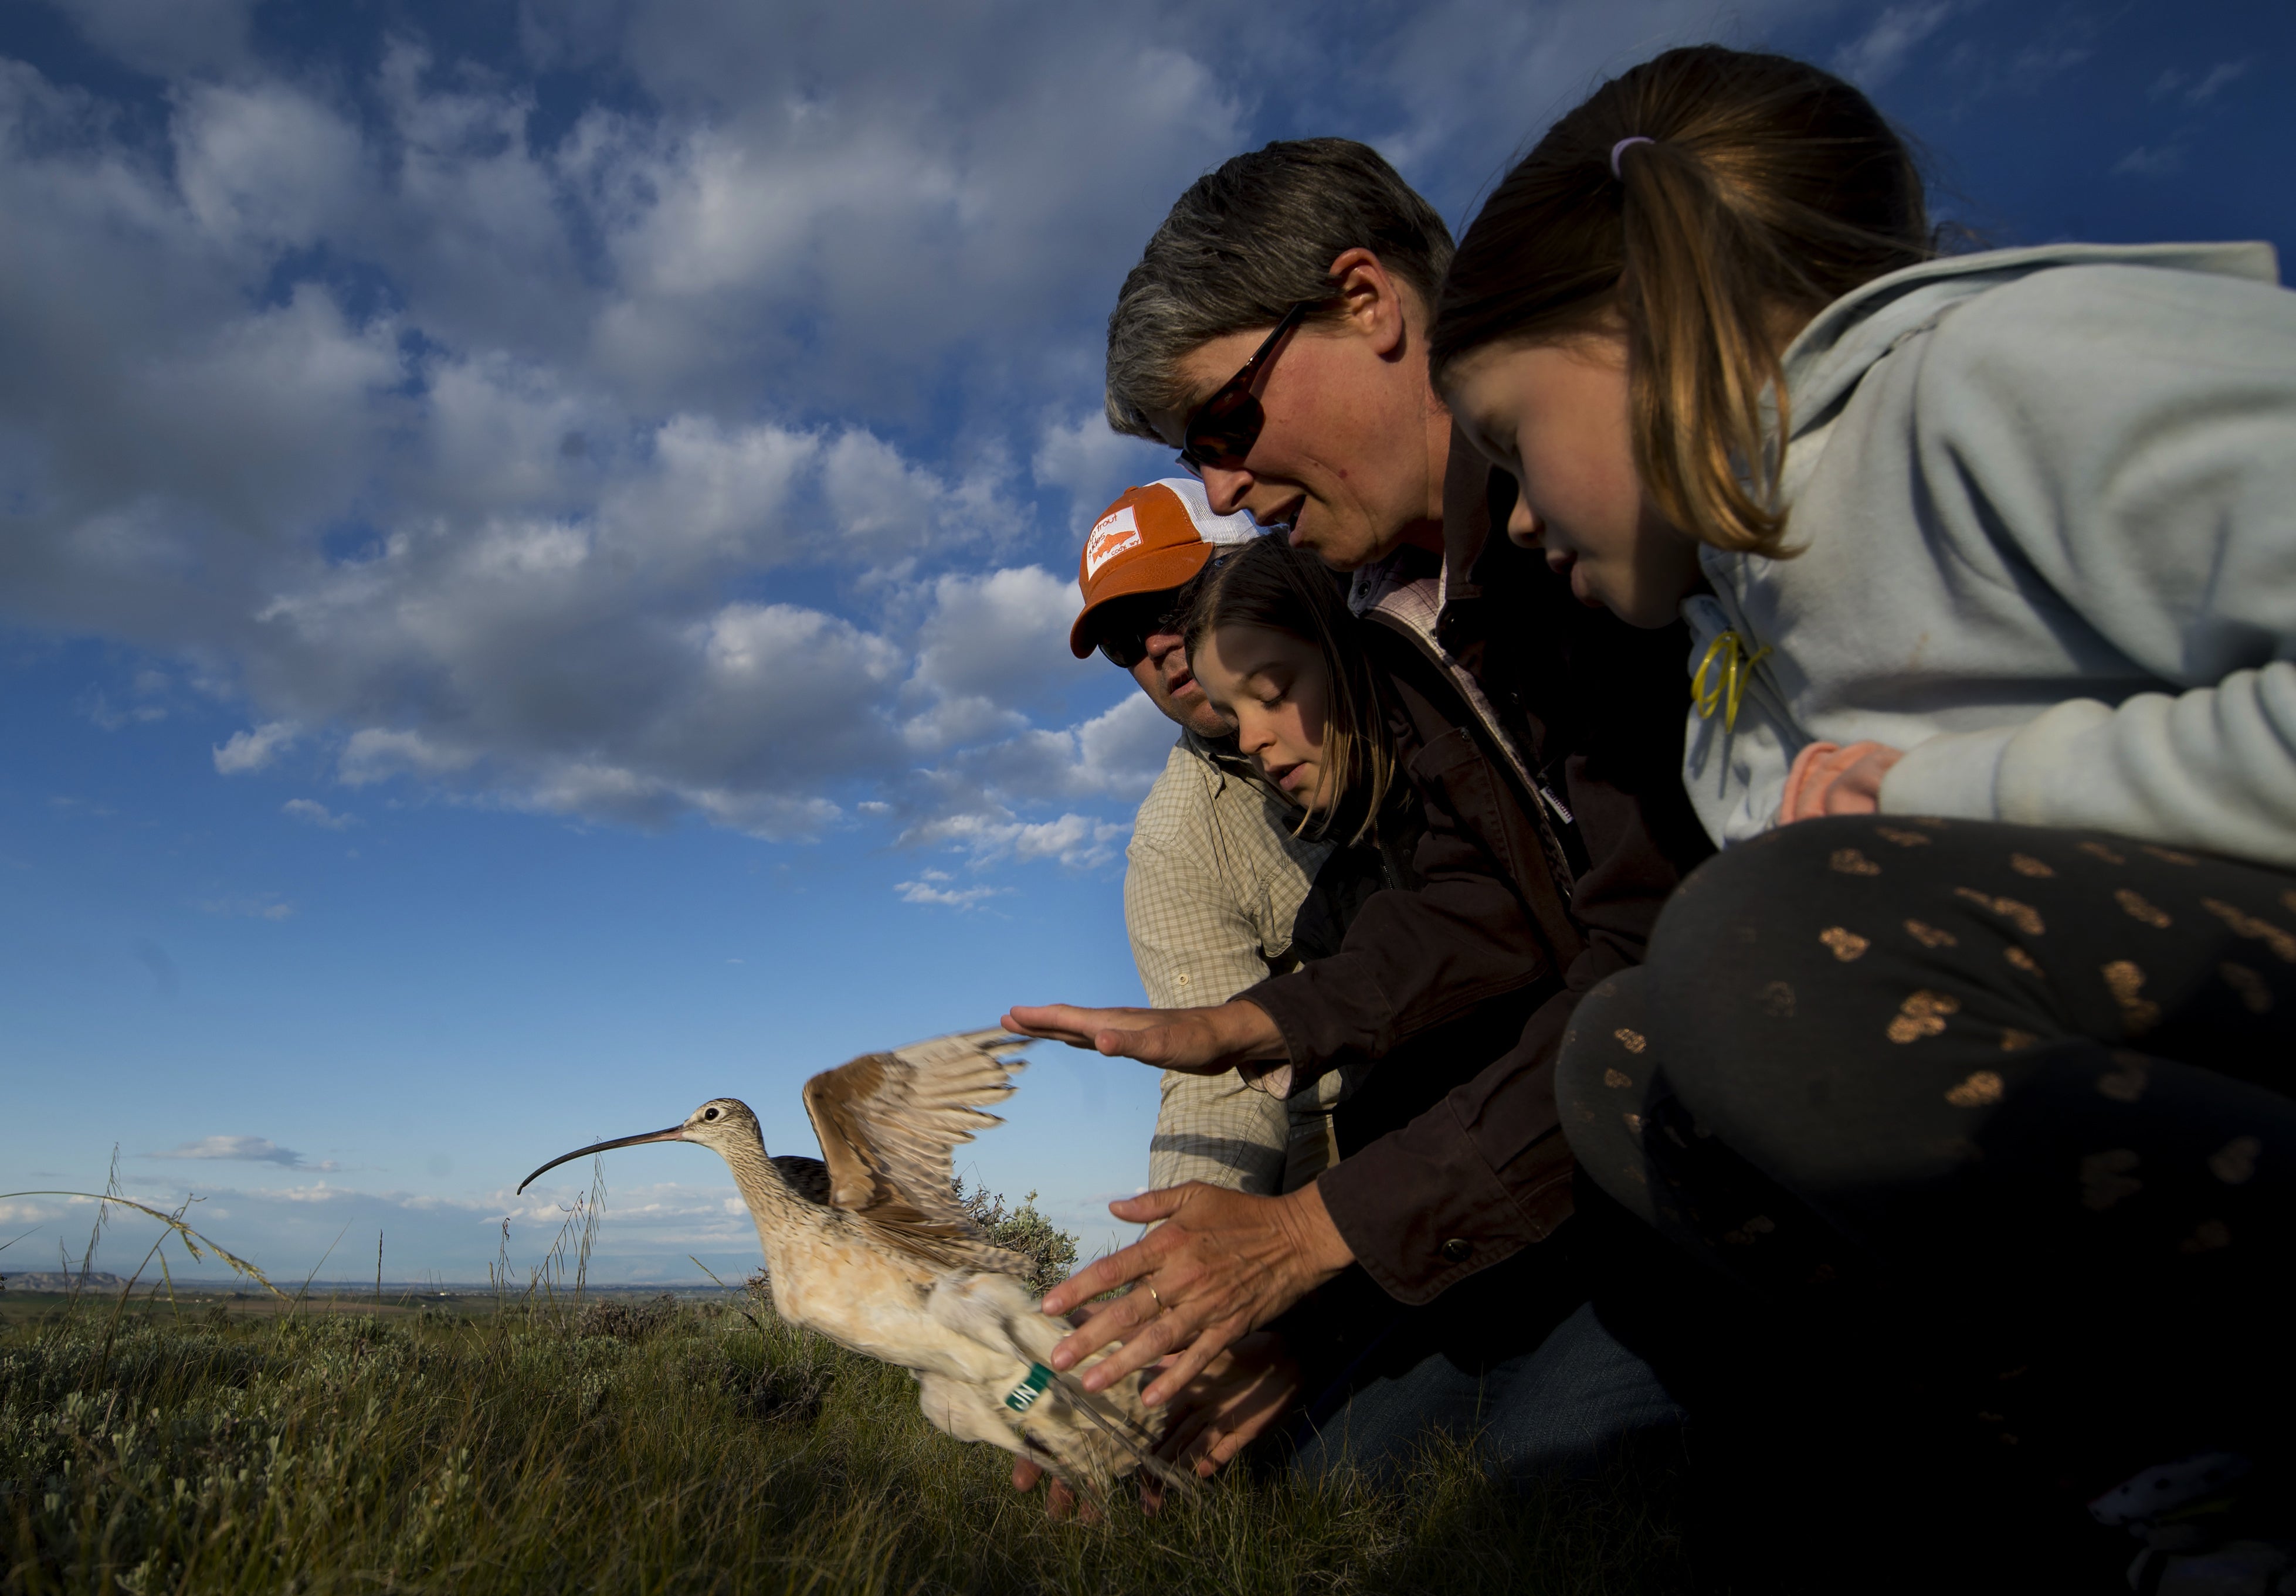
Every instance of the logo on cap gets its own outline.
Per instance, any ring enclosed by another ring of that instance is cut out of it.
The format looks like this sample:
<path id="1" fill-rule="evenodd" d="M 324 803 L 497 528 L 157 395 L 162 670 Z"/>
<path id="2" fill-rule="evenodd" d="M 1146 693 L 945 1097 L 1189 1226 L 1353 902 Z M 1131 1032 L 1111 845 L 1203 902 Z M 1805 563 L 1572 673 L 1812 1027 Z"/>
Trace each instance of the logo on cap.
<path id="1" fill-rule="evenodd" d="M 1126 551 L 1141 545 L 1142 538 L 1133 507 L 1128 504 L 1106 516 L 1093 528 L 1087 542 L 1085 557 L 1086 580 L 1088 584 L 1110 560 Z"/>

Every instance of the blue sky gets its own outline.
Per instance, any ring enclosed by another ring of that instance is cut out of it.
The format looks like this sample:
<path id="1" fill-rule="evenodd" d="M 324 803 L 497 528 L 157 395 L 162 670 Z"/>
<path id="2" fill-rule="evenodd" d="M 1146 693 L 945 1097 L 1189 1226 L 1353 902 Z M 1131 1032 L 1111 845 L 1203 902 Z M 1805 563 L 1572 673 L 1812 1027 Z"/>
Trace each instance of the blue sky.
<path id="1" fill-rule="evenodd" d="M 1457 0 L 1419 6 L 617 4 L 254 4 L 250 0 L 17 0 L 0 9 L 0 1189 L 100 1186 L 115 1143 L 130 1193 L 199 1206 L 212 1233 L 284 1276 L 368 1271 L 381 1231 L 390 1276 L 481 1277 L 508 1216 L 513 1260 L 539 1256 L 575 1183 L 512 1197 L 526 1169 L 581 1142 L 670 1123 L 709 1095 L 745 1097 L 777 1150 L 811 1150 L 797 1087 L 852 1053 L 987 1021 L 1018 1000 L 1138 1001 L 1118 897 L 1128 819 L 1169 738 L 1121 676 L 1065 653 L 1080 531 L 1113 493 L 1168 466 L 1098 420 L 1099 340 L 1114 289 L 1168 204 L 1200 170 L 1271 138 L 1341 132 L 1376 143 L 1459 225 L 1516 151 L 1599 78 L 1669 44 L 1709 38 L 1799 53 L 1857 78 L 1928 152 L 1941 210 L 1998 242 L 2296 236 L 2289 78 L 2296 13 L 2282 4 Z M 1104 1241 L 1103 1200 L 1140 1184 L 1154 1093 L 1146 1070 L 1042 1048 L 1003 1129 L 966 1150 L 968 1172 Z M 746 1272 L 755 1246 L 716 1162 L 674 1146 L 614 1156 L 600 1273 L 630 1281 Z M 38 1267 L 86 1240 L 85 1207 L 0 1204 L 0 1267 Z M 133 1265 L 127 1225 L 102 1258 Z"/>

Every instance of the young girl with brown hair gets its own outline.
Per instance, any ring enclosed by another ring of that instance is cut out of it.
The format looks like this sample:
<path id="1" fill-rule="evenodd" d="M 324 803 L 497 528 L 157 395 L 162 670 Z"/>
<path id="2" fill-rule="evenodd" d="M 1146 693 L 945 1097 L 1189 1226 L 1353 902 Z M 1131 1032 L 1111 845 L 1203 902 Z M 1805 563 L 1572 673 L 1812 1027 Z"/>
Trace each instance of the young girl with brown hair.
<path id="1" fill-rule="evenodd" d="M 1381 823 L 1404 791 L 1376 671 L 1353 632 L 1358 624 L 1344 606 L 1329 569 L 1278 540 L 1258 545 L 1207 573 L 1189 595 L 1186 642 L 1192 669 L 1201 667 L 1206 697 L 1235 724 L 1239 749 L 1300 808 L 1299 828 L 1305 833 L 1352 844 L 1399 841 L 1395 823 Z"/>
<path id="2" fill-rule="evenodd" d="M 1273 536 L 1251 541 L 1209 569 L 1188 591 L 1187 660 L 1210 702 L 1234 719 L 1237 749 L 1299 808 L 1299 830 L 1339 844 L 1293 923 L 1300 968 L 1248 990 L 1241 1000 L 1316 1013 L 1308 1046 L 1256 1068 L 1260 1086 L 1285 1096 L 1339 1066 L 1353 1087 L 1333 1114 L 1341 1163 L 1314 1188 L 1342 1216 L 1365 1205 L 1357 1190 L 1381 1170 L 1373 1145 L 1431 1115 L 1449 1118 L 1455 1096 L 1520 1093 L 1546 1052 L 1569 960 L 1552 945 L 1536 903 L 1553 890 L 1529 820 L 1510 804 L 1493 754 L 1457 722 L 1464 707 L 1390 665 L 1404 640 L 1374 615 L 1353 614 L 1332 572 L 1312 554 Z M 1587 1273 L 1576 1242 L 1548 1224 L 1510 1256 L 1492 1239 L 1502 1224 L 1521 1223 L 1512 1194 L 1495 1186 L 1457 1191 L 1457 1166 L 1413 1162 L 1404 1178 L 1376 1182 L 1377 1223 L 1417 1232 L 1453 1271 L 1432 1286 L 1379 1271 L 1374 1257 L 1317 1273 L 1320 1291 L 1277 1321 L 1297 1371 L 1264 1337 L 1242 1341 L 1210 1401 L 1184 1404 L 1169 1440 L 1183 1445 L 1205 1425 L 1230 1453 L 1296 1395 L 1307 1398 L 1300 1469 L 1316 1474 L 1347 1461 L 1376 1470 L 1400 1469 L 1438 1430 L 1471 1445 L 1502 1471 L 1584 1467 L 1630 1445 L 1674 1436 L 1682 1413 L 1652 1371 L 1616 1340 L 1587 1305 Z M 1548 1180 L 1568 1185 L 1568 1157 L 1550 1137 Z"/>
<path id="3" fill-rule="evenodd" d="M 1697 639 L 1685 783 L 1710 833 L 1734 847 L 1689 880 L 1658 923 L 1648 962 L 1589 996 L 1562 1060 L 1566 1125 L 1585 1167 L 1631 1208 L 1780 1302 L 1850 1303 L 1873 1346 L 1955 1377 L 1964 1423 L 2099 1489 L 2098 1516 L 2153 1535 L 2142 1576 L 2161 1578 L 2166 1508 L 2248 1536 L 2232 1476 L 2284 1464 L 2294 1395 L 2276 1329 L 2296 1181 L 2296 308 L 2265 245 L 2054 246 L 1939 258 L 1908 151 L 1857 90 L 1803 62 L 1709 48 L 1672 52 L 1613 79 L 1557 124 L 1498 188 L 1460 245 L 1430 340 L 1435 377 L 1467 435 L 1521 486 L 1509 531 L 1568 574 L 1578 597 L 1644 626 L 1686 618 Z"/>

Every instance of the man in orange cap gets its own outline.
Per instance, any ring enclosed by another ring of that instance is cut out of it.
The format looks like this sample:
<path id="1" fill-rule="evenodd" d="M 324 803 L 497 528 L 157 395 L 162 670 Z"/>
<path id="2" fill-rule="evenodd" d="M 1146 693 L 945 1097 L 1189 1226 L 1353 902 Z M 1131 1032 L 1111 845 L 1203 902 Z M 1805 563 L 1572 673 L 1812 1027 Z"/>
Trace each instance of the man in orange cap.
<path id="1" fill-rule="evenodd" d="M 1127 671 L 1182 733 L 1136 819 L 1124 891 L 1128 931 L 1144 987 L 1157 1008 L 1216 1003 L 1298 962 L 1292 951 L 1292 920 L 1333 845 L 1293 835 L 1292 811 L 1234 749 L 1228 724 L 1210 704 L 1187 667 L 1179 612 L 1185 586 L 1223 552 L 1259 534 L 1248 513 L 1214 514 L 1200 482 L 1182 477 L 1130 488 L 1109 506 L 1089 532 L 1078 567 L 1084 604 L 1071 630 L 1071 650 L 1079 659 L 1096 650 Z M 1150 1186 L 1159 1190 L 1193 1180 L 1268 1196 L 1302 1185 L 1333 1160 L 1329 1101 L 1341 1089 L 1287 1101 L 1248 1086 L 1235 1072 L 1216 1076 L 1166 1071 L 1151 1153 Z"/>
<path id="2" fill-rule="evenodd" d="M 1214 514 L 1200 482 L 1177 477 L 1126 489 L 1103 513 L 1087 536 L 1078 565 L 1084 603 L 1070 630 L 1071 652 L 1081 660 L 1096 650 L 1132 674 L 1161 711 L 1186 732 L 1215 741 L 1229 734 L 1226 721 L 1210 708 L 1187 669 L 1175 611 L 1181 592 L 1221 550 L 1248 542 L 1259 529 L 1248 513 Z"/>

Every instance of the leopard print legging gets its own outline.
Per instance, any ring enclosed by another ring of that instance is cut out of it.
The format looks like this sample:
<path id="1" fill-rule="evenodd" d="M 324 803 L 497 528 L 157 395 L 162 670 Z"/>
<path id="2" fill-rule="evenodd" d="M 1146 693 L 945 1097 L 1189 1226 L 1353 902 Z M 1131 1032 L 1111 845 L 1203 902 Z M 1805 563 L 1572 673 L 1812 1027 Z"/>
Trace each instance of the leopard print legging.
<path id="1" fill-rule="evenodd" d="M 2053 1370 L 2058 1419 L 2077 1409 L 2139 1448 L 2288 1438 L 2291 1387 L 2283 1301 L 2296 1215 L 2296 874 L 2101 833 L 1875 816 L 1798 823 L 1718 856 L 1690 878 L 1658 922 L 1646 965 L 1604 983 L 1578 1010 L 1557 1076 L 1566 1132 L 1586 1173 L 1644 1219 L 1778 1305 L 1808 1311 L 1899 1359 L 1964 1360 L 1972 1371 Z M 2046 1420 L 1989 1395 L 1977 1404 L 2007 1442 Z"/>

